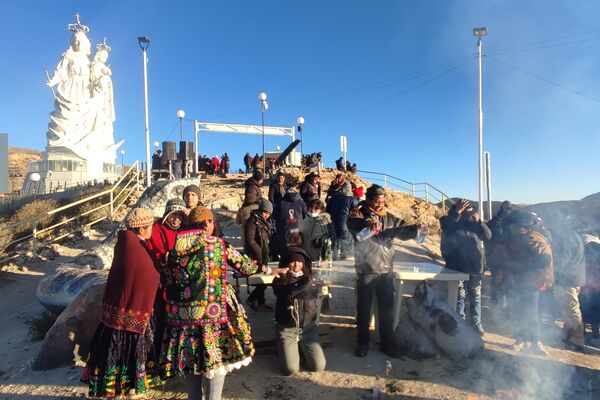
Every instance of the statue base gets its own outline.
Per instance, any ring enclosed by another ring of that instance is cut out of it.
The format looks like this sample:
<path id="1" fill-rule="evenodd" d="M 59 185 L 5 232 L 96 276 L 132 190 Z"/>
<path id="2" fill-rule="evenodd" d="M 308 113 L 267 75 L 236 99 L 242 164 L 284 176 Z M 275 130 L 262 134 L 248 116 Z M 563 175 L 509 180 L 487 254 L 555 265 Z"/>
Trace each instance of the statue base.
<path id="1" fill-rule="evenodd" d="M 65 147 L 47 147 L 46 151 L 42 153 L 42 160 L 29 162 L 28 171 L 22 190 L 22 195 L 45 194 L 76 187 L 90 186 L 107 181 L 111 183 L 117 181 L 124 172 L 122 165 L 98 160 L 86 160 L 80 157 Z"/>

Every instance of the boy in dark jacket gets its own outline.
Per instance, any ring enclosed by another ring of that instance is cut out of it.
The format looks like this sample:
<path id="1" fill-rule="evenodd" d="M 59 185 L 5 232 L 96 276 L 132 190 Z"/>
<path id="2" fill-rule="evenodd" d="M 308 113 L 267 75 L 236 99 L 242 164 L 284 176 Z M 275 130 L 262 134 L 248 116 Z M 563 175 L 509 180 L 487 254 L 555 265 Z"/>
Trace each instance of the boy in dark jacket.
<path id="1" fill-rule="evenodd" d="M 263 183 L 264 177 L 263 173 L 259 170 L 255 170 L 252 175 L 252 177 L 246 180 L 244 184 L 245 188 L 244 197 L 244 202 L 247 202 L 249 195 L 257 199 L 261 199 L 263 196 L 262 192 L 261 187 Z"/>
<path id="2" fill-rule="evenodd" d="M 273 209 L 271 203 L 265 199 L 261 199 L 259 202 L 258 210 L 252 212 L 244 227 L 245 232 L 244 237 L 244 252 L 260 266 L 263 271 L 268 267 L 268 263 L 270 259 L 269 253 L 271 236 L 271 229 L 272 220 L 270 219 Z M 268 285 L 258 284 L 245 301 L 253 310 L 268 310 L 273 308 L 265 304 L 265 292 Z"/>
<path id="3" fill-rule="evenodd" d="M 275 271 L 278 276 L 273 283 L 273 288 L 276 298 L 275 318 L 277 323 L 276 332 L 276 342 L 280 364 L 285 375 L 290 375 L 300 370 L 300 353 L 301 351 L 309 370 L 317 372 L 325 369 L 326 361 L 324 353 L 320 343 L 318 331 L 318 317 L 320 309 L 319 290 L 312 277 L 311 261 L 306 252 L 298 247 L 289 247 L 280 264 L 280 268 Z"/>
<path id="4" fill-rule="evenodd" d="M 286 179 L 286 175 L 282 172 L 278 172 L 276 176 L 276 180 L 269 185 L 269 189 L 268 196 L 269 200 L 273 205 L 274 209 L 278 209 L 279 205 L 287 190 Z"/>
<path id="5" fill-rule="evenodd" d="M 459 290 L 457 308 L 459 314 L 466 320 L 465 301 L 468 297 L 471 323 L 482 337 L 484 333 L 481 314 L 481 299 L 482 277 L 485 265 L 485 259 L 483 241 L 491 240 L 492 234 L 486 224 L 482 221 L 466 199 L 461 199 L 456 205 L 451 207 L 448 214 L 440 219 L 440 223 L 442 231 L 441 242 L 441 251 L 446 263 L 446 267 L 469 274 L 469 280 L 459 282 Z"/>
<path id="6" fill-rule="evenodd" d="M 291 187 L 279 203 L 279 207 L 275 209 L 274 218 L 276 222 L 277 240 L 280 247 L 280 254 L 285 253 L 286 246 L 295 242 L 294 238 L 298 236 L 302 222 L 307 215 L 307 207 L 295 188 Z"/>
<path id="7" fill-rule="evenodd" d="M 348 228 L 354 237 L 365 228 L 369 229 L 372 236 L 365 240 L 356 242 L 355 249 L 355 267 L 357 275 L 357 339 L 358 345 L 355 353 L 356 357 L 365 357 L 368 352 L 370 339 L 369 335 L 370 313 L 373 297 L 377 296 L 379 315 L 378 323 L 381 340 L 381 350 L 391 355 L 396 353 L 390 349 L 392 337 L 393 313 L 394 305 L 393 262 L 395 251 L 393 244 L 394 239 L 408 240 L 416 238 L 418 229 L 427 229 L 427 224 L 409 225 L 387 211 L 385 205 L 385 188 L 374 184 L 367 190 L 366 201 L 358 208 L 351 212 L 348 222 Z"/>
<path id="8" fill-rule="evenodd" d="M 347 225 L 348 217 L 352 209 L 356 207 L 358 203 L 357 199 L 353 196 L 350 187 L 345 187 L 341 190 L 335 191 L 327 204 L 326 212 L 330 214 L 333 224 L 336 238 L 333 249 L 334 259 L 347 259 L 352 253 L 353 239 L 350 233 Z"/>

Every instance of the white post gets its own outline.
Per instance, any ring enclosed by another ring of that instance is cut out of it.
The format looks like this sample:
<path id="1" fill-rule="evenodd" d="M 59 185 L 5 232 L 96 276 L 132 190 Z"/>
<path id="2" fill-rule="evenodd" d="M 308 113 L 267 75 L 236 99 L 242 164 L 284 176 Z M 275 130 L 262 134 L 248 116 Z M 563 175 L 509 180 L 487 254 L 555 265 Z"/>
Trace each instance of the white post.
<path id="1" fill-rule="evenodd" d="M 478 115 L 479 119 L 478 136 L 478 172 L 479 208 L 478 210 L 483 217 L 483 188 L 482 184 L 483 180 L 483 121 L 482 98 L 482 40 L 480 35 L 477 42 L 478 52 L 478 70 L 479 92 L 479 100 Z"/>
<path id="2" fill-rule="evenodd" d="M 146 152 L 146 181 L 147 187 L 151 187 L 151 179 L 150 166 L 151 162 L 150 157 L 150 141 L 149 124 L 148 101 L 148 93 L 147 70 L 147 54 L 146 49 L 143 49 L 143 61 L 144 83 L 144 98 L 145 120 L 145 130 Z"/>
<path id="3" fill-rule="evenodd" d="M 194 151 L 195 155 L 194 164 L 194 171 L 197 176 L 198 172 L 198 144 L 198 121 L 194 119 Z"/>
<path id="4" fill-rule="evenodd" d="M 490 153 L 485 151 L 486 174 L 487 197 L 487 221 L 492 220 L 492 204 L 491 183 L 491 166 Z M 482 216 L 483 218 L 483 213 Z"/>
<path id="5" fill-rule="evenodd" d="M 347 153 L 347 141 L 346 136 L 342 135 L 340 137 L 340 147 L 343 157 L 343 162 L 344 170 L 346 170 L 346 165 L 347 157 L 346 159 Z"/>

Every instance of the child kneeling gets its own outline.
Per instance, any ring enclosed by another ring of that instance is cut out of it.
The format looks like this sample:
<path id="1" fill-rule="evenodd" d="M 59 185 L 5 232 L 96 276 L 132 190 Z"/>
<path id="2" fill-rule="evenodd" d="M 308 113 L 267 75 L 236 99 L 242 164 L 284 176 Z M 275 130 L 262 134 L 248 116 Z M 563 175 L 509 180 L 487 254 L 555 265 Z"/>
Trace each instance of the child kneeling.
<path id="1" fill-rule="evenodd" d="M 273 281 L 273 289 L 277 299 L 275 308 L 276 328 L 276 341 L 278 356 L 284 375 L 290 375 L 300 371 L 300 350 L 305 360 L 307 368 L 311 371 L 321 371 L 325 369 L 326 361 L 324 353 L 319 340 L 318 325 L 318 318 L 320 310 L 319 290 L 312 276 L 311 261 L 309 256 L 302 248 L 293 246 L 288 248 L 281 261 L 280 267 L 273 272 L 279 276 Z"/>

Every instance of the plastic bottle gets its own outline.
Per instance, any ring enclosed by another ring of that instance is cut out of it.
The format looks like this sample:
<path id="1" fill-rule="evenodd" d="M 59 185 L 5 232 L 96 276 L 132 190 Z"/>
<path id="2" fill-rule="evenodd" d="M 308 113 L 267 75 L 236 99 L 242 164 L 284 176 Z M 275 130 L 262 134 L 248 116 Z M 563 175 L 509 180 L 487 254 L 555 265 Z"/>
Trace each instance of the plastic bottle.
<path id="1" fill-rule="evenodd" d="M 421 245 L 424 244 L 428 234 L 428 232 L 426 229 L 420 228 L 419 228 L 417 232 L 417 235 L 415 239 L 417 243 Z"/>
<path id="2" fill-rule="evenodd" d="M 392 364 L 390 360 L 386 360 L 385 363 L 385 384 L 386 392 L 389 393 L 393 392 L 394 383 L 393 380 L 393 371 Z"/>
<path id="3" fill-rule="evenodd" d="M 361 242 L 366 240 L 373 236 L 374 234 L 374 232 L 368 227 L 366 227 L 357 233 L 356 237 L 357 241 Z"/>
<path id="4" fill-rule="evenodd" d="M 328 238 L 327 242 L 326 253 L 326 258 L 327 266 L 328 268 L 332 268 L 333 264 L 333 255 L 331 239 L 330 241 Z"/>

